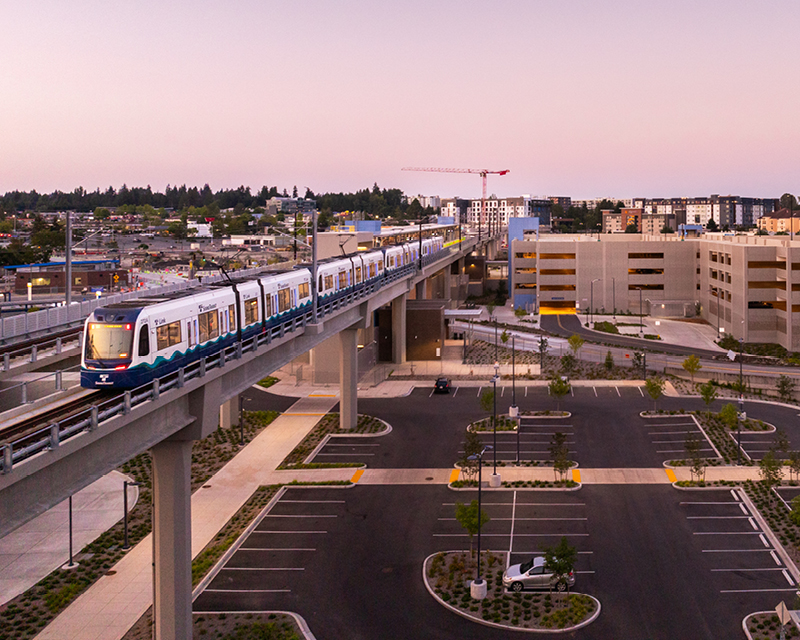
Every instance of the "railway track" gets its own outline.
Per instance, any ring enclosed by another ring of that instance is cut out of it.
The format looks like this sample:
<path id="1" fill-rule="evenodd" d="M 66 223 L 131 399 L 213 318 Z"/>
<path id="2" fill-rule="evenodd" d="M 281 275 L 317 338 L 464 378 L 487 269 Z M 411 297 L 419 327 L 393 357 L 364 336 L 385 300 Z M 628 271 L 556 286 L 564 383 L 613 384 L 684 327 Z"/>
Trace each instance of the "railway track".
<path id="1" fill-rule="evenodd" d="M 77 421 L 79 415 L 84 414 L 93 406 L 98 406 L 120 395 L 120 391 L 100 390 L 93 390 L 51 409 L 46 409 L 33 415 L 22 415 L 0 426 L 0 445 L 23 438 L 27 435 L 34 433 L 55 424 L 59 424 L 61 428 L 69 427 L 71 420 Z"/>

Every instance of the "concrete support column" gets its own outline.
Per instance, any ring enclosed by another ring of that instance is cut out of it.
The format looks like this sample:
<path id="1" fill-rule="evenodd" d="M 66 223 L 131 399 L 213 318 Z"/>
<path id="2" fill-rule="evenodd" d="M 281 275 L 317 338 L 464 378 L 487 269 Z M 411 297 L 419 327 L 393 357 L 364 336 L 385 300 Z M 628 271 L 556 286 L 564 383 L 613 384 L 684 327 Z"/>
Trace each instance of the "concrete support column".
<path id="1" fill-rule="evenodd" d="M 225 429 L 229 429 L 233 426 L 238 426 L 239 422 L 238 401 L 238 396 L 220 405 L 220 428 Z"/>
<path id="2" fill-rule="evenodd" d="M 357 423 L 357 344 L 358 328 L 343 329 L 339 334 L 341 350 L 340 359 L 340 429 L 354 429 Z"/>
<path id="3" fill-rule="evenodd" d="M 156 640 L 182 640 L 192 637 L 191 524 L 191 491 L 190 484 L 192 440 L 166 440 L 152 447 L 153 486 L 154 498 L 153 533 L 154 579 L 154 615 Z"/>
<path id="4" fill-rule="evenodd" d="M 396 364 L 402 364 L 406 362 L 406 342 L 407 320 L 407 294 L 403 294 L 393 300 L 391 305 L 392 313 L 392 362 Z"/>
<path id="5" fill-rule="evenodd" d="M 419 282 L 415 285 L 416 289 L 416 299 L 419 300 L 427 299 L 427 278 Z"/>

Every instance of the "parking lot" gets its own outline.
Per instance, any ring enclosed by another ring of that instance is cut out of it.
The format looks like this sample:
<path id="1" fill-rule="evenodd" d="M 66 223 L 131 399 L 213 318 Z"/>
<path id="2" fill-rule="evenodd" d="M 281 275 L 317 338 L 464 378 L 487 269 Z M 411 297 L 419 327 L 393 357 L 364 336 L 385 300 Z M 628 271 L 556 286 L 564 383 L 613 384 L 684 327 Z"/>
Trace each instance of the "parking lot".
<path id="1" fill-rule="evenodd" d="M 726 595 L 757 593 L 774 593 L 778 601 L 786 595 L 792 595 L 798 590 L 795 582 L 764 530 L 759 526 L 754 515 L 742 499 L 739 490 L 688 493 L 679 504 L 693 536 L 693 545 L 703 554 L 710 584 L 719 594 Z"/>
<path id="2" fill-rule="evenodd" d="M 521 416 L 519 431 L 497 431 L 497 460 L 505 462 L 516 462 L 519 454 L 519 460 L 543 462 L 552 459 L 549 450 L 554 434 L 558 432 L 563 433 L 567 438 L 566 444 L 569 448 L 569 456 L 574 457 L 576 453 L 574 428 L 569 418 L 554 418 L 526 416 Z M 486 431 L 478 433 L 484 445 L 493 444 L 494 434 Z M 494 452 L 490 451 L 486 455 L 486 463 L 494 459 Z M 458 453 L 460 459 L 463 455 L 463 440 Z"/>
<path id="3" fill-rule="evenodd" d="M 575 568 L 576 576 L 594 573 L 591 566 L 592 550 L 589 543 L 589 522 L 586 503 L 581 500 L 576 492 L 551 492 L 513 491 L 494 492 L 489 491 L 483 494 L 482 507 L 490 517 L 490 521 L 482 528 L 483 549 L 506 554 L 507 565 L 526 561 L 533 556 L 542 554 L 543 548 L 557 545 L 563 535 L 578 550 L 578 562 Z M 478 497 L 476 491 L 453 493 L 453 499 L 442 502 L 436 525 L 432 534 L 434 551 L 470 550 L 469 536 L 454 517 L 456 502 L 467 504 Z"/>
<path id="4" fill-rule="evenodd" d="M 678 416 L 660 415 L 647 418 L 640 418 L 642 429 L 650 440 L 656 454 L 660 460 L 665 461 L 676 459 L 683 459 L 687 458 L 686 447 L 686 440 L 693 436 L 700 442 L 699 454 L 701 457 L 714 458 L 720 457 L 719 453 L 692 416 Z"/>

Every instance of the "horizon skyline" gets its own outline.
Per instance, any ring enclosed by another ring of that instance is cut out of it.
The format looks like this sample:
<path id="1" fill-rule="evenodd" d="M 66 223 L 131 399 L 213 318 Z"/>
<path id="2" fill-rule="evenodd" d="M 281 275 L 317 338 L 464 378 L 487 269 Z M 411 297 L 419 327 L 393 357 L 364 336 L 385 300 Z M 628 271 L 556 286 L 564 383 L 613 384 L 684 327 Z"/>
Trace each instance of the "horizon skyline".
<path id="1" fill-rule="evenodd" d="M 343 0 L 339 3 L 243 0 L 235 6 L 148 0 L 132 5 L 111 5 L 95 0 L 32 0 L 28 3 L 7 3 L 5 48 L 0 49 L 0 149 L 0 191 L 70 192 L 80 185 L 165 184 L 276 184 L 322 192 L 353 192 L 375 182 L 413 194 L 452 193 L 473 200 L 481 195 L 479 176 L 400 172 L 404 166 L 510 169 L 509 176 L 489 176 L 490 193 L 575 194 L 576 199 L 593 198 L 592 193 L 707 193 L 756 194 L 797 192 L 799 132 L 793 107 L 800 95 L 795 78 L 798 58 L 790 45 L 800 25 L 800 5 L 792 0 L 675 2 L 617 0 L 613 3 L 503 0 L 488 6 L 447 0 L 376 6 L 363 0 Z"/>

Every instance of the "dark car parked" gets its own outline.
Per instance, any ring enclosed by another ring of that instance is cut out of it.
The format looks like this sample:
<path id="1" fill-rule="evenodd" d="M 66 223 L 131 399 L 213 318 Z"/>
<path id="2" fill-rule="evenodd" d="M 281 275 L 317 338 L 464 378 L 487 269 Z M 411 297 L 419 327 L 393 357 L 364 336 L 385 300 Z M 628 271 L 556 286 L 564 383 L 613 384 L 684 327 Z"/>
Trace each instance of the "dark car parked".
<path id="1" fill-rule="evenodd" d="M 450 389 L 450 382 L 448 378 L 444 377 L 440 377 L 435 381 L 434 393 L 449 393 Z"/>

